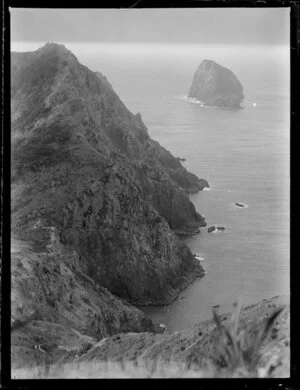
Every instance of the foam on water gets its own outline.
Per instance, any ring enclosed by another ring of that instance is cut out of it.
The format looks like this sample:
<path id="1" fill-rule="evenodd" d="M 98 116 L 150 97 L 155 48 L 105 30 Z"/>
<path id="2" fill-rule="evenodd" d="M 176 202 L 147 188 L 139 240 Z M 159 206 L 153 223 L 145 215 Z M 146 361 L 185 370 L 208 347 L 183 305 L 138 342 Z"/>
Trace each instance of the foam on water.
<path id="1" fill-rule="evenodd" d="M 200 263 L 200 261 L 204 261 L 206 259 L 204 258 L 202 253 L 195 253 L 194 255 L 196 260 L 197 259 Z"/>
<path id="2" fill-rule="evenodd" d="M 178 98 L 189 102 L 190 103 L 200 105 L 202 107 L 207 107 L 204 103 L 195 98 L 189 97 L 186 95 L 181 95 L 176 98 Z"/>
<path id="3" fill-rule="evenodd" d="M 213 234 L 224 233 L 224 231 L 221 231 L 216 228 L 215 230 L 211 232 Z"/>
<path id="4" fill-rule="evenodd" d="M 190 103 L 200 105 L 200 107 L 205 108 L 212 108 L 222 110 L 230 110 L 230 108 L 214 106 L 210 105 L 207 105 L 203 102 L 197 99 L 192 97 L 188 97 L 187 95 L 181 95 L 177 97 Z"/>

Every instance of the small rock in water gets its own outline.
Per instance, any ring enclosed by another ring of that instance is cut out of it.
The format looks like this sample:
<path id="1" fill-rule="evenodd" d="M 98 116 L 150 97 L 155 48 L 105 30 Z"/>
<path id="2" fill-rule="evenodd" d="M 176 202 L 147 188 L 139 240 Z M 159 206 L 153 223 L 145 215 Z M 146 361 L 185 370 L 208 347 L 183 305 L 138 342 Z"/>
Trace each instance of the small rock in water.
<path id="1" fill-rule="evenodd" d="M 221 226 L 219 226 L 218 225 L 217 230 L 221 231 L 225 231 L 225 227 Z"/>
<path id="2" fill-rule="evenodd" d="M 245 205 L 241 203 L 235 202 L 235 205 L 239 207 L 245 207 Z"/>
<path id="3" fill-rule="evenodd" d="M 214 308 L 219 308 L 221 306 L 218 304 L 216 305 L 211 306 Z"/>
<path id="4" fill-rule="evenodd" d="M 208 227 L 207 232 L 208 230 L 208 233 L 212 232 L 216 230 L 216 227 L 214 226 L 210 226 L 212 227 Z"/>

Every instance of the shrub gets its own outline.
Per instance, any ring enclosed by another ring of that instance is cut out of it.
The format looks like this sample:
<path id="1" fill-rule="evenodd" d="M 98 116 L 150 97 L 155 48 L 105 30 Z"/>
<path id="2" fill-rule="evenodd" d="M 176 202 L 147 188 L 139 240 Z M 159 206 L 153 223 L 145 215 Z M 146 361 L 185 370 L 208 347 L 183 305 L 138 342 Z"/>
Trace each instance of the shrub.
<path id="1" fill-rule="evenodd" d="M 215 361 L 216 366 L 218 366 L 227 370 L 232 374 L 240 370 L 247 372 L 251 377 L 259 377 L 259 365 L 262 355 L 262 345 L 275 321 L 283 310 L 283 308 L 276 310 L 269 318 L 265 319 L 264 323 L 259 330 L 255 329 L 258 325 L 251 325 L 239 326 L 240 320 L 240 305 L 238 305 L 231 326 L 223 324 L 220 317 L 214 309 L 213 312 L 213 317 L 217 327 L 218 335 L 215 340 L 215 347 L 217 354 Z M 251 340 L 251 335 L 254 335 L 254 340 Z M 269 376 L 270 372 L 267 372 L 265 376 Z"/>

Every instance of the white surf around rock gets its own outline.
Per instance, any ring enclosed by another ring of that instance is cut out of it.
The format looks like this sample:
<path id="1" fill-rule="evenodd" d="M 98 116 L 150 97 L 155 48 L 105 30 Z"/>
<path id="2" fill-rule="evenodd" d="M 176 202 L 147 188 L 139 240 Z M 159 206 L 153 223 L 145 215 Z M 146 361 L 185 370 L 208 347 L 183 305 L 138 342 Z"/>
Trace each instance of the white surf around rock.
<path id="1" fill-rule="evenodd" d="M 199 261 L 200 262 L 205 261 L 205 259 L 202 254 L 198 253 L 195 253 L 194 255 L 195 259 Z"/>

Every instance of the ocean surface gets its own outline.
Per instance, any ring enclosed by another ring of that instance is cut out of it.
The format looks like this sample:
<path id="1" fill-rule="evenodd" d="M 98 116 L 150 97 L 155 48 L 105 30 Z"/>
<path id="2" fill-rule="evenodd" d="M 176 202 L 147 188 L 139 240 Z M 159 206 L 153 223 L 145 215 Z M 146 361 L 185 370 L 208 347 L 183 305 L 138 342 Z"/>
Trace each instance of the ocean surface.
<path id="1" fill-rule="evenodd" d="M 169 331 L 173 332 L 210 318 L 212 305 L 220 305 L 221 312 L 231 309 L 233 303 L 239 299 L 245 304 L 281 294 L 289 294 L 289 266 L 290 262 L 289 245 L 289 208 L 290 186 L 289 166 L 290 156 L 290 106 L 289 47 L 281 46 L 194 45 L 132 44 L 83 44 L 64 42 L 81 62 L 91 69 L 104 74 L 127 107 L 134 113 L 140 112 L 151 137 L 158 141 L 175 155 L 186 159 L 183 165 L 198 176 L 209 181 L 211 189 L 191 196 L 197 211 L 206 217 L 208 226 L 215 224 L 226 227 L 226 232 L 210 233 L 203 227 L 201 234 L 186 241 L 191 249 L 203 258 L 202 264 L 207 271 L 205 277 L 196 281 L 181 293 L 178 299 L 168 306 L 143 308 L 151 317 L 166 325 Z M 203 59 L 211 59 L 232 70 L 243 85 L 245 98 L 243 110 L 233 111 L 204 107 L 198 102 L 187 98 L 188 93 L 195 70 Z M 37 49 L 42 43 L 13 44 L 12 50 L 23 51 Z M 235 207 L 234 202 L 240 202 L 248 206 L 243 208 Z"/>

